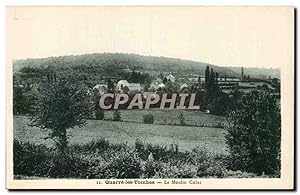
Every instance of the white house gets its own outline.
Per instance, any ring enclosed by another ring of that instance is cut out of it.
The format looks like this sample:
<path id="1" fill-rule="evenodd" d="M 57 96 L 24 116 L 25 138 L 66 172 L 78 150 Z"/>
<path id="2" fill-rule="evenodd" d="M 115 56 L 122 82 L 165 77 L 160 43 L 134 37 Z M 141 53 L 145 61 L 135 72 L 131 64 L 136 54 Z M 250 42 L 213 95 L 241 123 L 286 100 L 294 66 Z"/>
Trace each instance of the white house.
<path id="1" fill-rule="evenodd" d="M 185 83 L 181 85 L 180 88 L 181 89 L 187 88 L 189 85 Z"/>
<path id="2" fill-rule="evenodd" d="M 126 85 L 128 88 L 129 82 L 127 80 L 121 80 L 117 83 L 116 88 L 118 90 L 122 90 Z"/>
<path id="3" fill-rule="evenodd" d="M 167 76 L 166 75 L 166 79 L 169 81 L 170 79 L 171 82 L 175 82 L 175 77 L 171 74 Z"/>
<path id="4" fill-rule="evenodd" d="M 158 85 L 158 88 L 164 88 L 165 86 L 166 85 L 162 83 Z"/>
<path id="5" fill-rule="evenodd" d="M 130 84 L 126 87 L 128 87 L 130 91 L 142 91 L 143 89 L 140 84 L 141 83 L 128 83 Z"/>

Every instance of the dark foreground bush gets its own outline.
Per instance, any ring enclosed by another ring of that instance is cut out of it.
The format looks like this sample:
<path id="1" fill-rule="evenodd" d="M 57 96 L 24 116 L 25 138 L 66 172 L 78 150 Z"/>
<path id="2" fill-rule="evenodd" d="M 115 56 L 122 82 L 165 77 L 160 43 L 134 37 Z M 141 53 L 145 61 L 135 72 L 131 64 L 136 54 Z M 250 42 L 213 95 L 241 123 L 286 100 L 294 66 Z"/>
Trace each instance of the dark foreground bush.
<path id="1" fill-rule="evenodd" d="M 70 177 L 77 177 L 79 178 L 85 176 L 84 172 L 86 168 L 84 162 L 82 162 L 80 158 L 72 155 L 63 155 L 58 153 L 55 149 L 51 148 L 47 148 L 46 146 L 34 144 L 27 142 L 23 143 L 14 139 L 13 150 L 14 154 L 13 158 L 14 164 L 14 175 L 32 176 L 47 177 L 59 178 Z"/>
<path id="2" fill-rule="evenodd" d="M 281 165 L 281 120 L 280 107 L 276 95 L 267 90 L 263 90 L 261 91 L 253 91 L 245 96 L 241 99 L 241 108 L 231 113 L 230 113 L 228 133 L 225 135 L 227 145 L 229 150 L 228 167 L 233 170 L 239 170 L 247 172 L 252 172 L 261 175 L 267 174 L 271 175 L 280 175 Z"/>
<path id="3" fill-rule="evenodd" d="M 147 124 L 153 124 L 154 122 L 154 118 L 153 114 L 146 114 L 148 115 L 144 115 L 143 118 L 143 122 Z"/>
<path id="4" fill-rule="evenodd" d="M 212 177 L 216 178 L 229 177 L 234 177 L 235 173 L 227 170 L 223 162 L 226 157 L 210 153 L 204 149 L 195 148 L 194 150 L 187 152 L 178 151 L 178 145 L 162 146 L 142 143 L 141 141 L 137 141 L 133 147 L 126 144 L 113 144 L 104 139 L 96 140 L 87 144 L 79 145 L 78 144 L 69 146 L 68 153 L 64 155 L 57 153 L 55 149 L 44 147 L 46 146 L 28 143 L 24 143 L 14 140 L 14 174 L 16 179 L 30 177 L 70 178 L 96 178 L 100 179 L 109 178 L 183 178 Z M 247 174 L 239 172 L 236 175 L 239 177 L 255 177 L 256 175 Z"/>
<path id="5" fill-rule="evenodd" d="M 13 171 L 14 169 L 14 174 L 30 176 L 43 176 L 47 175 L 49 170 L 51 166 L 50 162 L 51 160 L 51 153 L 52 153 L 51 149 L 47 148 L 46 146 L 42 145 L 33 144 L 28 142 L 24 143 L 14 140 L 13 143 L 13 160 L 14 164 Z"/>

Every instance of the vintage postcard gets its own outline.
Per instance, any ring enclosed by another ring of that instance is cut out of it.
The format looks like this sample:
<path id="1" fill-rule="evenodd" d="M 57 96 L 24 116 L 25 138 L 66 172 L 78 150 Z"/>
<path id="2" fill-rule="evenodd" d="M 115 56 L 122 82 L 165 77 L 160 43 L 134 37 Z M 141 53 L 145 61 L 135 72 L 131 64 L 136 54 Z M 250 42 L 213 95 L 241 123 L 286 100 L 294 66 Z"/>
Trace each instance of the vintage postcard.
<path id="1" fill-rule="evenodd" d="M 108 6 L 104 7 L 98 6 L 9 6 L 6 10 L 7 121 L 6 134 L 6 188 L 11 189 L 112 189 L 229 190 L 294 190 L 294 184 L 294 42 L 294 23 L 295 11 L 293 7 L 247 7 L 163 6 Z"/>

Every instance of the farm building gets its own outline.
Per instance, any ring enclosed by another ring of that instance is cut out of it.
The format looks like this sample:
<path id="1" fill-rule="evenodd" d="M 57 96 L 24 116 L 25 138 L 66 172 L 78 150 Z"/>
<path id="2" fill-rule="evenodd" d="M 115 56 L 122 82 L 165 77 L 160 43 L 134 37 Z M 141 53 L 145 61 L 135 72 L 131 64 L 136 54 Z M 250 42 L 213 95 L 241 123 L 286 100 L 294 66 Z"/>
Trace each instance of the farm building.
<path id="1" fill-rule="evenodd" d="M 166 78 L 169 82 L 170 79 L 171 82 L 175 82 L 176 79 L 175 78 L 172 74 L 168 74 L 170 75 L 166 76 Z"/>
<path id="2" fill-rule="evenodd" d="M 118 90 L 123 90 L 123 86 L 124 87 L 129 85 L 129 82 L 126 80 L 121 80 L 117 83 L 116 88 Z"/>
<path id="3" fill-rule="evenodd" d="M 181 89 L 187 88 L 189 85 L 185 83 L 181 85 L 180 88 Z"/>

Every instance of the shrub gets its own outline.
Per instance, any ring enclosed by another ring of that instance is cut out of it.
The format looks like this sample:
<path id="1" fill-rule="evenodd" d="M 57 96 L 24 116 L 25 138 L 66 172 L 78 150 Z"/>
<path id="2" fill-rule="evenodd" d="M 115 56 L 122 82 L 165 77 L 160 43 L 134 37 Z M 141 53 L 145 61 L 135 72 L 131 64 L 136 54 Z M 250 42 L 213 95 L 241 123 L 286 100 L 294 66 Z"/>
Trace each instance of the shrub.
<path id="1" fill-rule="evenodd" d="M 64 155 L 58 152 L 56 152 L 52 157 L 50 161 L 51 165 L 48 172 L 46 176 L 48 177 L 57 178 L 85 178 L 86 176 L 87 165 L 81 158 L 76 156 L 77 155 L 73 155 L 67 154 L 69 155 Z"/>
<path id="2" fill-rule="evenodd" d="M 217 155 L 213 153 L 209 153 L 205 148 L 196 148 L 191 151 L 179 151 L 178 146 L 174 144 L 170 146 L 162 146 L 145 143 L 137 140 L 134 147 L 124 144 L 114 144 L 104 139 L 94 140 L 85 144 L 76 144 L 69 146 L 67 155 L 58 152 L 54 149 L 41 145 L 20 142 L 16 140 L 14 142 L 14 172 L 15 178 L 38 177 L 63 178 L 82 178 L 91 179 L 128 178 L 172 178 L 221 177 L 255 177 L 258 175 L 239 172 L 228 171 L 224 163 L 224 156 Z"/>
<path id="3" fill-rule="evenodd" d="M 144 115 L 143 118 L 143 122 L 147 124 L 153 124 L 154 122 L 154 116 L 151 114 L 146 114 L 148 115 Z"/>
<path id="4" fill-rule="evenodd" d="M 197 175 L 201 177 L 205 176 L 208 177 L 221 178 L 226 177 L 227 173 L 226 167 L 224 166 L 222 162 L 218 161 L 208 161 L 209 165 L 207 163 L 204 171 L 202 166 L 202 169 L 198 169 L 197 174 Z"/>
<path id="5" fill-rule="evenodd" d="M 120 152 L 113 155 L 109 164 L 107 167 L 109 174 L 106 175 L 112 177 L 117 178 L 139 178 L 142 172 L 141 163 L 140 164 L 141 161 L 134 152 Z"/>
<path id="6" fill-rule="evenodd" d="M 170 163 L 161 163 L 161 167 L 159 172 L 157 172 L 155 176 L 152 178 L 192 178 L 196 177 L 197 169 L 197 167 L 193 165 L 187 164 L 181 164 L 173 165 Z"/>
<path id="7" fill-rule="evenodd" d="M 96 120 L 103 120 L 105 115 L 104 116 L 104 111 L 100 108 L 96 108 L 95 113 Z"/>
<path id="8" fill-rule="evenodd" d="M 118 110 L 114 110 L 116 111 L 113 113 L 113 121 L 121 121 L 121 115 L 119 111 Z"/>
<path id="9" fill-rule="evenodd" d="M 82 153 L 80 154 L 87 152 L 91 153 L 92 152 L 102 153 L 102 152 L 107 150 L 113 146 L 105 139 L 101 138 L 102 139 L 94 140 L 93 140 L 85 144 L 74 144 L 69 147 L 71 152 L 74 153 Z"/>
<path id="10" fill-rule="evenodd" d="M 180 125 L 182 126 L 186 125 L 185 120 L 183 114 L 184 113 L 180 113 L 179 118 Z"/>
<path id="11" fill-rule="evenodd" d="M 14 175 L 34 176 L 45 177 L 60 178 L 67 177 L 82 178 L 86 169 L 80 159 L 71 155 L 63 154 L 54 149 L 45 147 L 47 146 L 34 144 L 27 142 L 23 143 L 14 139 L 13 151 L 14 149 Z"/>
<path id="12" fill-rule="evenodd" d="M 166 162 L 170 160 L 170 158 L 177 158 L 181 155 L 186 155 L 183 153 L 179 153 L 178 150 L 178 145 L 174 144 L 173 144 L 168 147 L 167 146 L 153 145 L 148 143 L 144 143 L 139 140 L 136 140 L 135 145 L 135 149 L 140 158 L 144 160 L 147 160 L 150 154 L 152 155 L 154 160 L 158 160 L 161 161 Z"/>
<path id="13" fill-rule="evenodd" d="M 13 140 L 13 165 L 14 175 L 38 176 L 45 176 L 47 173 L 50 167 L 50 163 L 52 151 L 45 146 L 43 145 L 38 145 L 27 142 L 23 143 L 17 140 Z"/>
<path id="14" fill-rule="evenodd" d="M 238 170 L 260 174 L 275 174 L 280 173 L 280 156 L 281 124 L 280 109 L 278 105 L 278 100 L 276 96 L 268 91 L 265 91 L 254 91 L 242 97 L 241 108 L 231 114 L 231 124 L 228 130 L 228 134 L 226 136 L 226 141 L 230 154 L 228 160 L 228 168 L 234 170 Z"/>

